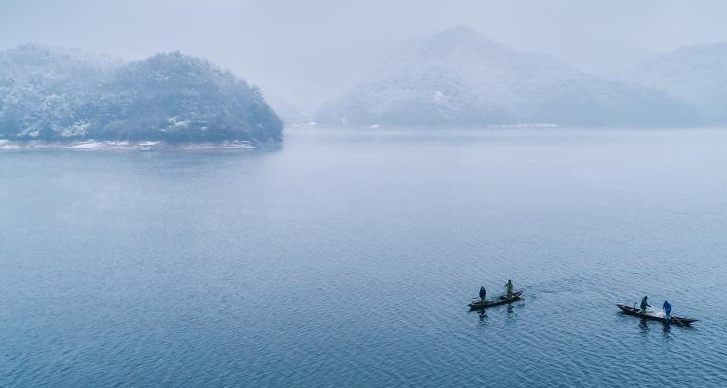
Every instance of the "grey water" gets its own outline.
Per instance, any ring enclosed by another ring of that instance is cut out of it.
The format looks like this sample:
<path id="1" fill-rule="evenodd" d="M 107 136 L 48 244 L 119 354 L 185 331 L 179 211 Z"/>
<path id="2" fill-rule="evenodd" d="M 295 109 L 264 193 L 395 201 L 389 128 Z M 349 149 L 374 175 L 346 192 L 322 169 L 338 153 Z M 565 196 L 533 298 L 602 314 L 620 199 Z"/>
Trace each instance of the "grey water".
<path id="1" fill-rule="evenodd" d="M 718 129 L 643 130 L 515 129 L 446 130 L 332 128 L 288 131 L 282 149 L 246 151 L 0 151 L 0 387 L 406 387 L 727 386 L 727 131 Z M 675 314 L 700 319 L 691 329 L 644 321 L 618 313 L 615 303 L 633 304 L 646 294 L 655 308 L 668 298 Z M 467 304 L 483 284 L 492 295 L 502 292 L 510 277 L 526 299 L 479 314 L 468 311 Z"/>

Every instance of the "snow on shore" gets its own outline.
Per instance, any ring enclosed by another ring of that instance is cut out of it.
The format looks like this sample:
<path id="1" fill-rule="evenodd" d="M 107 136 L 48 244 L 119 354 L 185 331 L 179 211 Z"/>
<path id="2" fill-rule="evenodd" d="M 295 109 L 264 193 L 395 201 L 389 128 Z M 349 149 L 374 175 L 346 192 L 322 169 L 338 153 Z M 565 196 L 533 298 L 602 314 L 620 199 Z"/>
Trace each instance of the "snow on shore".
<path id="1" fill-rule="evenodd" d="M 183 150 L 206 149 L 254 149 L 258 147 L 247 141 L 227 141 L 219 143 L 194 143 L 172 144 L 157 142 L 106 141 L 100 142 L 91 140 L 87 141 L 65 142 L 33 141 L 12 141 L 0 139 L 0 150 L 27 149 L 60 149 L 83 150 L 140 150 L 143 144 L 153 144 L 154 149 L 178 149 Z"/>

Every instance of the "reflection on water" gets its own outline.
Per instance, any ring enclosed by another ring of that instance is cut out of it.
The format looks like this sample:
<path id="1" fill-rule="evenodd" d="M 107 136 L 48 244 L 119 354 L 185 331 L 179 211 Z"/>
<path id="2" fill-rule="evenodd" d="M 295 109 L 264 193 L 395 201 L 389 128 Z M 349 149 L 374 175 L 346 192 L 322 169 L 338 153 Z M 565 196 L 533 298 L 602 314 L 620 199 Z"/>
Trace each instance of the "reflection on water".
<path id="1" fill-rule="evenodd" d="M 662 322 L 663 331 L 664 337 L 665 339 L 670 340 L 672 339 L 670 334 L 671 332 L 671 324 L 670 324 L 666 322 Z"/>
<path id="2" fill-rule="evenodd" d="M 485 309 L 481 309 L 483 310 L 478 310 L 477 313 L 479 317 L 479 320 L 481 324 L 486 324 L 487 316 L 487 310 Z"/>

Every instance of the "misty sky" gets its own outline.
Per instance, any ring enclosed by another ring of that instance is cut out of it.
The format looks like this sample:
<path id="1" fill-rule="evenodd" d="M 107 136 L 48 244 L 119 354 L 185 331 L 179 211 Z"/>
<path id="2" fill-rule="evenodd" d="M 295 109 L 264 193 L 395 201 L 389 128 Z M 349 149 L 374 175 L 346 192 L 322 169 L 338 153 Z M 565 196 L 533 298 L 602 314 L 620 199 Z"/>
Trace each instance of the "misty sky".
<path id="1" fill-rule="evenodd" d="M 32 42 L 98 51 L 129 59 L 144 57 L 160 51 L 180 50 L 188 54 L 206 57 L 274 93 L 283 94 L 337 77 L 399 44 L 458 25 L 468 25 L 497 41 L 518 49 L 545 52 L 586 71 L 604 74 L 620 71 L 634 61 L 687 44 L 727 41 L 727 1 L 719 0 L 503 0 L 497 1 L 477 0 L 211 0 L 0 0 L 0 50 Z"/>

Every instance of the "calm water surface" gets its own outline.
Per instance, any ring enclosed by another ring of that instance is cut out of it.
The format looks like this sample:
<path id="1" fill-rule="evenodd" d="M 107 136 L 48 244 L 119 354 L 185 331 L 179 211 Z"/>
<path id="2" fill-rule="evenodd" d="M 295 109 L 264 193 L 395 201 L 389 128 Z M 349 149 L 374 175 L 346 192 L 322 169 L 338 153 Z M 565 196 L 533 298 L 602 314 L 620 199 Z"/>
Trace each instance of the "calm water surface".
<path id="1" fill-rule="evenodd" d="M 282 150 L 229 152 L 0 151 L 0 387 L 443 387 L 562 386 L 727 387 L 727 130 L 580 131 L 575 129 L 451 131 L 386 130 L 352 131 L 331 129 L 289 132 Z M 666 326 L 619 314 L 614 303 L 633 303 L 647 293 L 655 306 L 669 298 L 675 313 L 700 319 L 693 329 Z M 526 293 L 525 301 L 489 310 L 485 315 L 469 313 L 466 304 L 484 283 L 494 295 L 510 277 Z"/>

